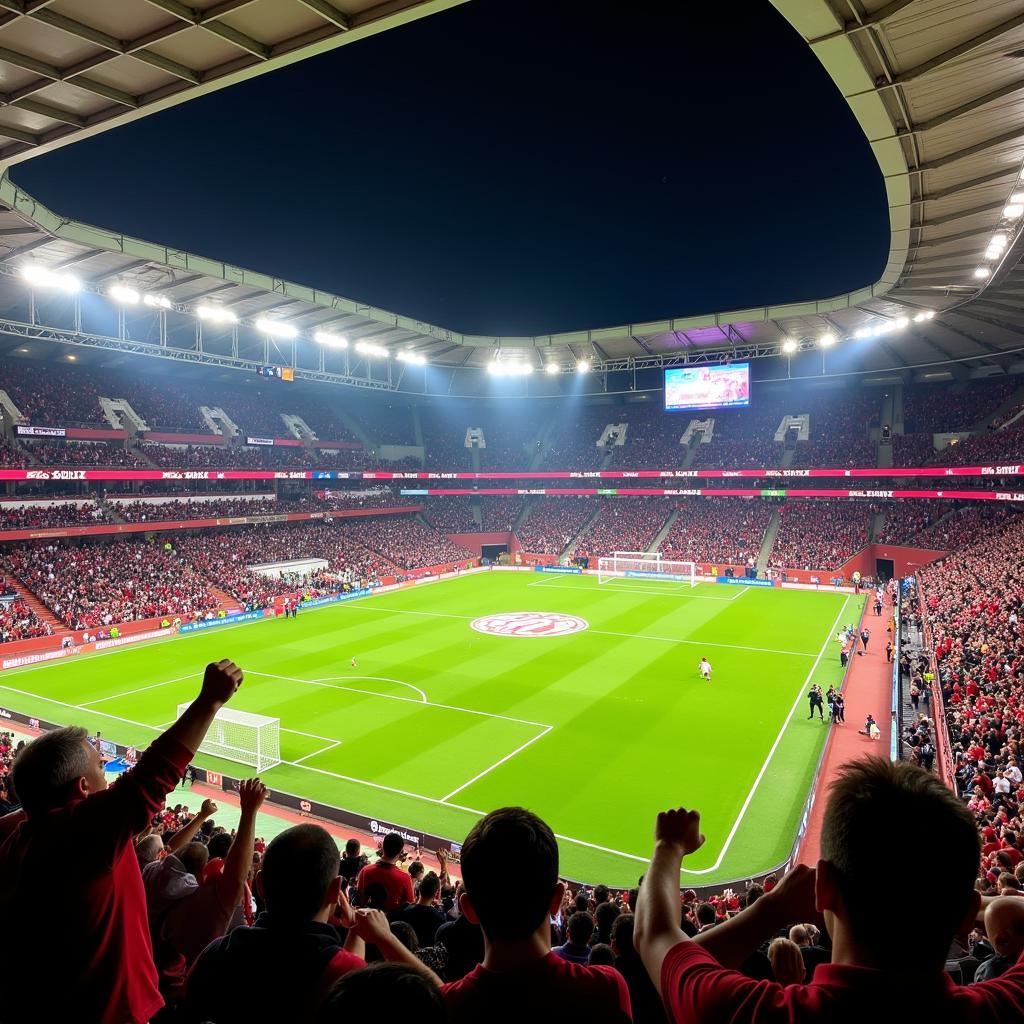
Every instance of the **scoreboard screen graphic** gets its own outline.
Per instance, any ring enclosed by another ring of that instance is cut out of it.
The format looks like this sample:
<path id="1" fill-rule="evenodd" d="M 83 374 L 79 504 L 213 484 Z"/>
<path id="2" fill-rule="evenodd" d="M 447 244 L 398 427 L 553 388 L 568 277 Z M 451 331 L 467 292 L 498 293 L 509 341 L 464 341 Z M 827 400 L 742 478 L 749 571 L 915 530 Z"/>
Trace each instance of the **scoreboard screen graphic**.
<path id="1" fill-rule="evenodd" d="M 675 368 L 665 370 L 664 393 L 666 411 L 713 409 L 750 406 L 750 379 L 748 362 L 722 365 Z"/>

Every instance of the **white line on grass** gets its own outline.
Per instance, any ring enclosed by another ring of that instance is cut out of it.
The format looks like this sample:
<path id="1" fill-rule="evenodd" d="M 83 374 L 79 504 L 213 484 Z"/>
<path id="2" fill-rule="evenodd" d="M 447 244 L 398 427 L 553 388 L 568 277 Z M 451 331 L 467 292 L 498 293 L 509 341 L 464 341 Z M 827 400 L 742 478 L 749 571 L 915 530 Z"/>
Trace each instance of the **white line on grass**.
<path id="1" fill-rule="evenodd" d="M 501 765 L 505 763 L 534 743 L 545 736 L 551 731 L 552 727 L 547 725 L 544 730 L 521 745 L 443 797 L 441 802 L 446 802 L 482 778 Z"/>
<path id="2" fill-rule="evenodd" d="M 613 583 L 607 583 L 596 586 L 581 586 L 577 584 L 566 584 L 556 576 L 526 584 L 530 587 L 544 587 L 548 589 L 558 589 L 596 591 L 611 591 L 627 593 L 649 593 L 680 598 L 708 600 L 730 603 L 737 598 L 729 598 L 691 593 L 694 588 L 678 589 L 684 585 L 678 584 L 672 589 L 668 589 L 651 586 L 638 586 L 620 585 Z"/>
<path id="3" fill-rule="evenodd" d="M 151 684 L 90 701 L 84 702 L 78 706 L 84 708 L 90 707 L 96 704 L 111 700 L 118 699 L 141 692 L 169 685 L 197 677 L 201 675 L 200 670 L 187 675 L 170 680 Z"/>
<path id="4" fill-rule="evenodd" d="M 347 679 L 353 679 L 378 680 L 390 682 L 407 687 L 420 695 L 421 703 L 429 703 L 426 693 L 420 688 L 412 684 L 399 680 L 386 677 L 366 676 L 357 675 L 355 676 L 344 676 L 326 677 L 313 681 L 324 683 L 332 682 L 336 680 Z"/>
<path id="5" fill-rule="evenodd" d="M 589 628 L 576 636 L 589 634 L 690 645 L 712 648 L 719 648 L 750 651 L 756 653 L 769 653 L 796 657 L 815 658 L 814 653 L 762 648 L 674 637 L 668 637 L 610 631 Z M 468 615 L 366 606 L 353 603 L 348 607 L 363 611 L 382 612 L 427 617 L 438 617 L 469 621 L 477 617 Z"/>
<path id="6" fill-rule="evenodd" d="M 296 759 L 294 765 L 300 765 L 308 759 L 318 755 L 332 750 L 341 745 L 341 741 L 334 740 L 324 747 Z M 295 730 L 281 730 L 284 731 L 295 732 Z"/>
<path id="7" fill-rule="evenodd" d="M 775 753 L 800 703 L 804 698 L 804 692 L 833 637 L 834 632 L 846 609 L 850 597 L 846 597 L 840 611 L 830 629 L 827 636 L 799 690 L 786 718 L 781 727 L 761 767 L 714 864 L 705 869 L 689 870 L 690 874 L 706 874 L 716 871 L 720 866 L 744 818 L 748 808 Z"/>

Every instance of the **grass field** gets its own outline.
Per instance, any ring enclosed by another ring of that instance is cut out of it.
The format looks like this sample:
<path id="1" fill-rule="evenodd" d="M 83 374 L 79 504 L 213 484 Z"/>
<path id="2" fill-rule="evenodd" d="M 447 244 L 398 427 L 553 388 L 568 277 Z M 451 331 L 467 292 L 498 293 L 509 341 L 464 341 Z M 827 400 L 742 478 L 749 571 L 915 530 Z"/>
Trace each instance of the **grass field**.
<path id="1" fill-rule="evenodd" d="M 806 718 L 808 683 L 835 684 L 842 678 L 834 637 L 839 625 L 859 620 L 863 599 L 836 593 L 620 580 L 601 586 L 591 577 L 494 572 L 472 575 L 300 613 L 296 620 L 265 620 L 3 673 L 0 702 L 27 714 L 102 730 L 107 738 L 143 746 L 196 692 L 206 662 L 228 656 L 242 665 L 247 678 L 232 706 L 281 718 L 283 763 L 262 776 L 273 787 L 461 841 L 479 814 L 506 803 L 523 803 L 546 818 L 561 838 L 562 870 L 571 877 L 617 885 L 634 884 L 649 853 L 655 812 L 679 802 L 701 810 L 707 844 L 687 862 L 683 881 L 710 882 L 750 875 L 786 858 L 827 727 Z M 587 629 L 570 635 L 527 638 L 481 634 L 469 625 L 476 617 L 507 612 L 564 612 L 586 619 Z M 238 765 L 201 755 L 197 763 L 228 773 L 243 774 Z M 698 676 L 697 663 L 706 654 L 715 669 L 711 686 Z"/>

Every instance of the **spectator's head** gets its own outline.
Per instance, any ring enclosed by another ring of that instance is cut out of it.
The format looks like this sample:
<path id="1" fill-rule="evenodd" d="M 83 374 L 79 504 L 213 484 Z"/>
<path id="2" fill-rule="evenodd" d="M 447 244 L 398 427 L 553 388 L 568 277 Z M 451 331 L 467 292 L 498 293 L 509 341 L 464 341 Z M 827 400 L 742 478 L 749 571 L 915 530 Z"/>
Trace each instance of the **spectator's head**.
<path id="1" fill-rule="evenodd" d="M 493 942 L 523 942 L 537 932 L 549 939 L 549 916 L 559 911 L 564 893 L 564 884 L 558 880 L 558 846 L 551 829 L 537 816 L 522 808 L 508 807 L 491 812 L 474 826 L 463 845 L 461 859 L 464 889 L 461 901 L 462 911 L 470 921 L 481 925 L 486 940 Z M 516 866 L 515 877 L 511 881 L 503 865 L 510 863 Z"/>
<path id="2" fill-rule="evenodd" d="M 705 902 L 698 905 L 696 909 L 696 918 L 699 925 L 703 927 L 707 925 L 714 924 L 716 920 L 716 914 L 715 907 L 709 903 Z"/>
<path id="3" fill-rule="evenodd" d="M 599 906 L 604 903 L 608 902 L 610 895 L 609 888 L 603 884 L 599 884 L 594 889 L 593 897 L 595 905 Z"/>
<path id="4" fill-rule="evenodd" d="M 421 902 L 428 904 L 432 904 L 436 899 L 440 891 L 440 880 L 438 876 L 435 872 L 431 871 L 424 875 L 420 883 L 418 895 Z"/>
<path id="5" fill-rule="evenodd" d="M 390 923 L 390 927 L 393 934 L 409 952 L 416 953 L 419 948 L 419 943 L 415 930 L 412 925 L 407 922 L 397 920 Z"/>
<path id="6" fill-rule="evenodd" d="M 287 829 L 272 840 L 264 855 L 260 882 L 267 909 L 276 920 L 294 923 L 313 921 L 325 923 L 338 900 L 341 887 L 337 847 L 329 833 L 319 825 L 303 824 Z"/>
<path id="7" fill-rule="evenodd" d="M 209 859 L 209 851 L 203 843 L 197 842 L 190 842 L 176 854 L 187 872 L 193 875 L 196 879 L 200 878 Z"/>
<path id="8" fill-rule="evenodd" d="M 905 970 L 941 967 L 953 936 L 971 928 L 980 900 L 973 886 L 980 859 L 979 837 L 971 812 L 933 775 L 910 764 L 871 757 L 843 766 L 830 794 L 824 817 L 815 898 L 837 947 L 846 946 L 862 966 L 880 966 L 888 958 L 891 938 L 890 921 L 878 908 L 900 906 L 905 896 L 905 877 L 899 865 L 914 861 L 916 891 L 933 894 L 927 901 L 919 901 L 914 914 L 913 940 L 904 945 L 901 963 Z M 916 840 L 923 834 L 933 837 L 932 852 L 928 858 L 920 858 Z"/>
<path id="9" fill-rule="evenodd" d="M 408 872 L 414 883 L 423 878 L 425 870 L 425 865 L 418 859 L 411 862 L 408 868 Z"/>
<path id="10" fill-rule="evenodd" d="M 207 847 L 210 859 L 226 857 L 232 844 L 232 838 L 230 833 L 222 831 L 215 834 L 211 837 Z"/>
<path id="11" fill-rule="evenodd" d="M 598 943 L 591 948 L 588 961 L 588 966 L 613 966 L 615 961 L 615 955 L 610 945 L 603 943 Z"/>
<path id="12" fill-rule="evenodd" d="M 749 908 L 760 898 L 765 895 L 765 890 L 763 886 L 755 883 L 748 887 L 744 895 L 744 905 Z"/>
<path id="13" fill-rule="evenodd" d="M 358 838 L 351 838 L 347 840 L 345 847 L 345 855 L 350 858 L 356 858 L 360 855 L 361 849 L 361 844 Z"/>
<path id="14" fill-rule="evenodd" d="M 392 832 L 385 835 L 381 845 L 381 858 L 390 861 L 394 861 L 398 859 L 404 850 L 405 841 L 399 833 Z"/>
<path id="15" fill-rule="evenodd" d="M 25 814 L 30 817 L 44 813 L 71 800 L 83 798 L 107 788 L 102 759 L 99 753 L 89 742 L 86 730 L 79 727 L 67 727 L 45 733 L 23 747 L 14 762 L 11 779 Z"/>
<path id="16" fill-rule="evenodd" d="M 994 899 L 985 910 L 984 920 L 986 934 L 996 954 L 1016 962 L 1024 952 L 1024 900 L 1014 896 L 1007 896 Z"/>
<path id="17" fill-rule="evenodd" d="M 795 925 L 790 928 L 789 935 L 789 940 L 799 946 L 808 946 L 811 944 L 807 929 L 804 925 Z"/>
<path id="18" fill-rule="evenodd" d="M 140 868 L 159 859 L 163 849 L 163 839 L 158 835 L 148 835 L 136 845 L 135 850 Z"/>
<path id="19" fill-rule="evenodd" d="M 439 989 L 426 980 L 424 976 L 407 966 L 395 963 L 377 963 L 366 968 L 348 973 L 337 981 L 322 1004 L 317 1017 L 317 1024 L 349 1024 L 353 1021 L 377 1018 L 383 1005 L 399 1019 L 414 1020 L 421 1024 L 445 1024 L 447 1016 Z"/>
<path id="20" fill-rule="evenodd" d="M 609 936 L 612 927 L 619 914 L 619 908 L 616 904 L 609 902 L 602 902 L 597 905 L 595 912 L 596 923 L 598 931 L 603 940 Z"/>
<path id="21" fill-rule="evenodd" d="M 593 935 L 595 928 L 594 919 L 587 913 L 576 913 L 569 919 L 567 927 L 567 938 L 572 944 L 581 946 L 588 945 Z"/>
<path id="22" fill-rule="evenodd" d="M 633 959 L 637 957 L 633 940 L 634 928 L 634 918 L 632 914 L 619 914 L 612 926 L 610 944 L 617 957 L 625 959 Z"/>
<path id="23" fill-rule="evenodd" d="M 782 985 L 800 984 L 804 981 L 806 970 L 804 962 L 799 946 L 788 938 L 775 938 L 770 944 L 768 950 L 768 957 L 775 980 Z"/>

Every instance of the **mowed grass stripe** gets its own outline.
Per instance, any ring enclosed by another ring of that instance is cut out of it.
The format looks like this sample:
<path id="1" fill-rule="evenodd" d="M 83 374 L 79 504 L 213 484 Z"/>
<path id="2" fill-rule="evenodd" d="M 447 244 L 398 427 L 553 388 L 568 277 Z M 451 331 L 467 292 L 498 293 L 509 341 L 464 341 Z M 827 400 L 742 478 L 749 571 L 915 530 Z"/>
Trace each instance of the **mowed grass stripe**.
<path id="1" fill-rule="evenodd" d="M 45 702 L 44 695 L 75 705 L 201 670 L 205 662 L 228 655 L 250 670 L 310 680 L 353 674 L 398 679 L 424 689 L 432 701 L 553 725 L 550 732 L 456 795 L 455 803 L 484 810 L 508 802 L 524 803 L 544 814 L 560 834 L 633 855 L 646 855 L 654 812 L 683 801 L 701 808 L 709 844 L 692 865 L 712 864 L 844 598 L 832 592 L 753 590 L 727 602 L 699 599 L 728 588 L 700 587 L 692 595 L 615 592 L 590 585 L 592 580 L 559 578 L 559 587 L 535 587 L 535 574 L 481 574 L 306 613 L 294 621 L 273 620 L 75 660 L 11 675 L 9 685 L 41 696 L 28 698 L 0 690 L 0 701 L 57 721 L 75 720 L 125 742 L 146 742 L 150 727 L 173 719 L 175 704 L 195 694 L 190 680 L 159 687 L 78 711 Z M 463 838 L 474 814 L 306 770 L 312 766 L 435 798 L 447 794 L 536 734 L 512 723 L 486 725 L 452 711 L 444 720 L 421 706 L 249 675 L 238 706 L 280 716 L 284 727 L 339 739 L 341 745 L 266 774 L 271 785 L 424 830 Z M 786 732 L 720 870 L 704 880 L 748 874 L 786 856 L 824 731 L 797 719 Z M 468 628 L 472 616 L 516 610 L 568 612 L 586 617 L 593 630 L 562 639 L 526 640 L 483 636 Z M 636 861 L 563 842 L 563 867 L 571 876 L 623 884 L 636 879 Z M 700 641 L 795 651 L 793 656 L 717 647 L 707 652 L 716 670 L 710 688 L 696 677 Z M 295 760 L 317 750 L 325 742 L 285 733 L 286 758 Z M 372 606 L 450 616 L 365 613 Z M 642 639 L 642 634 L 697 641 L 697 646 Z M 827 657 L 819 676 L 825 685 L 839 668 Z M 210 766 L 239 775 L 238 766 L 206 758 Z M 100 710 L 139 722 L 137 727 L 97 715 Z M 400 686 L 362 681 L 358 684 L 398 693 Z"/>

